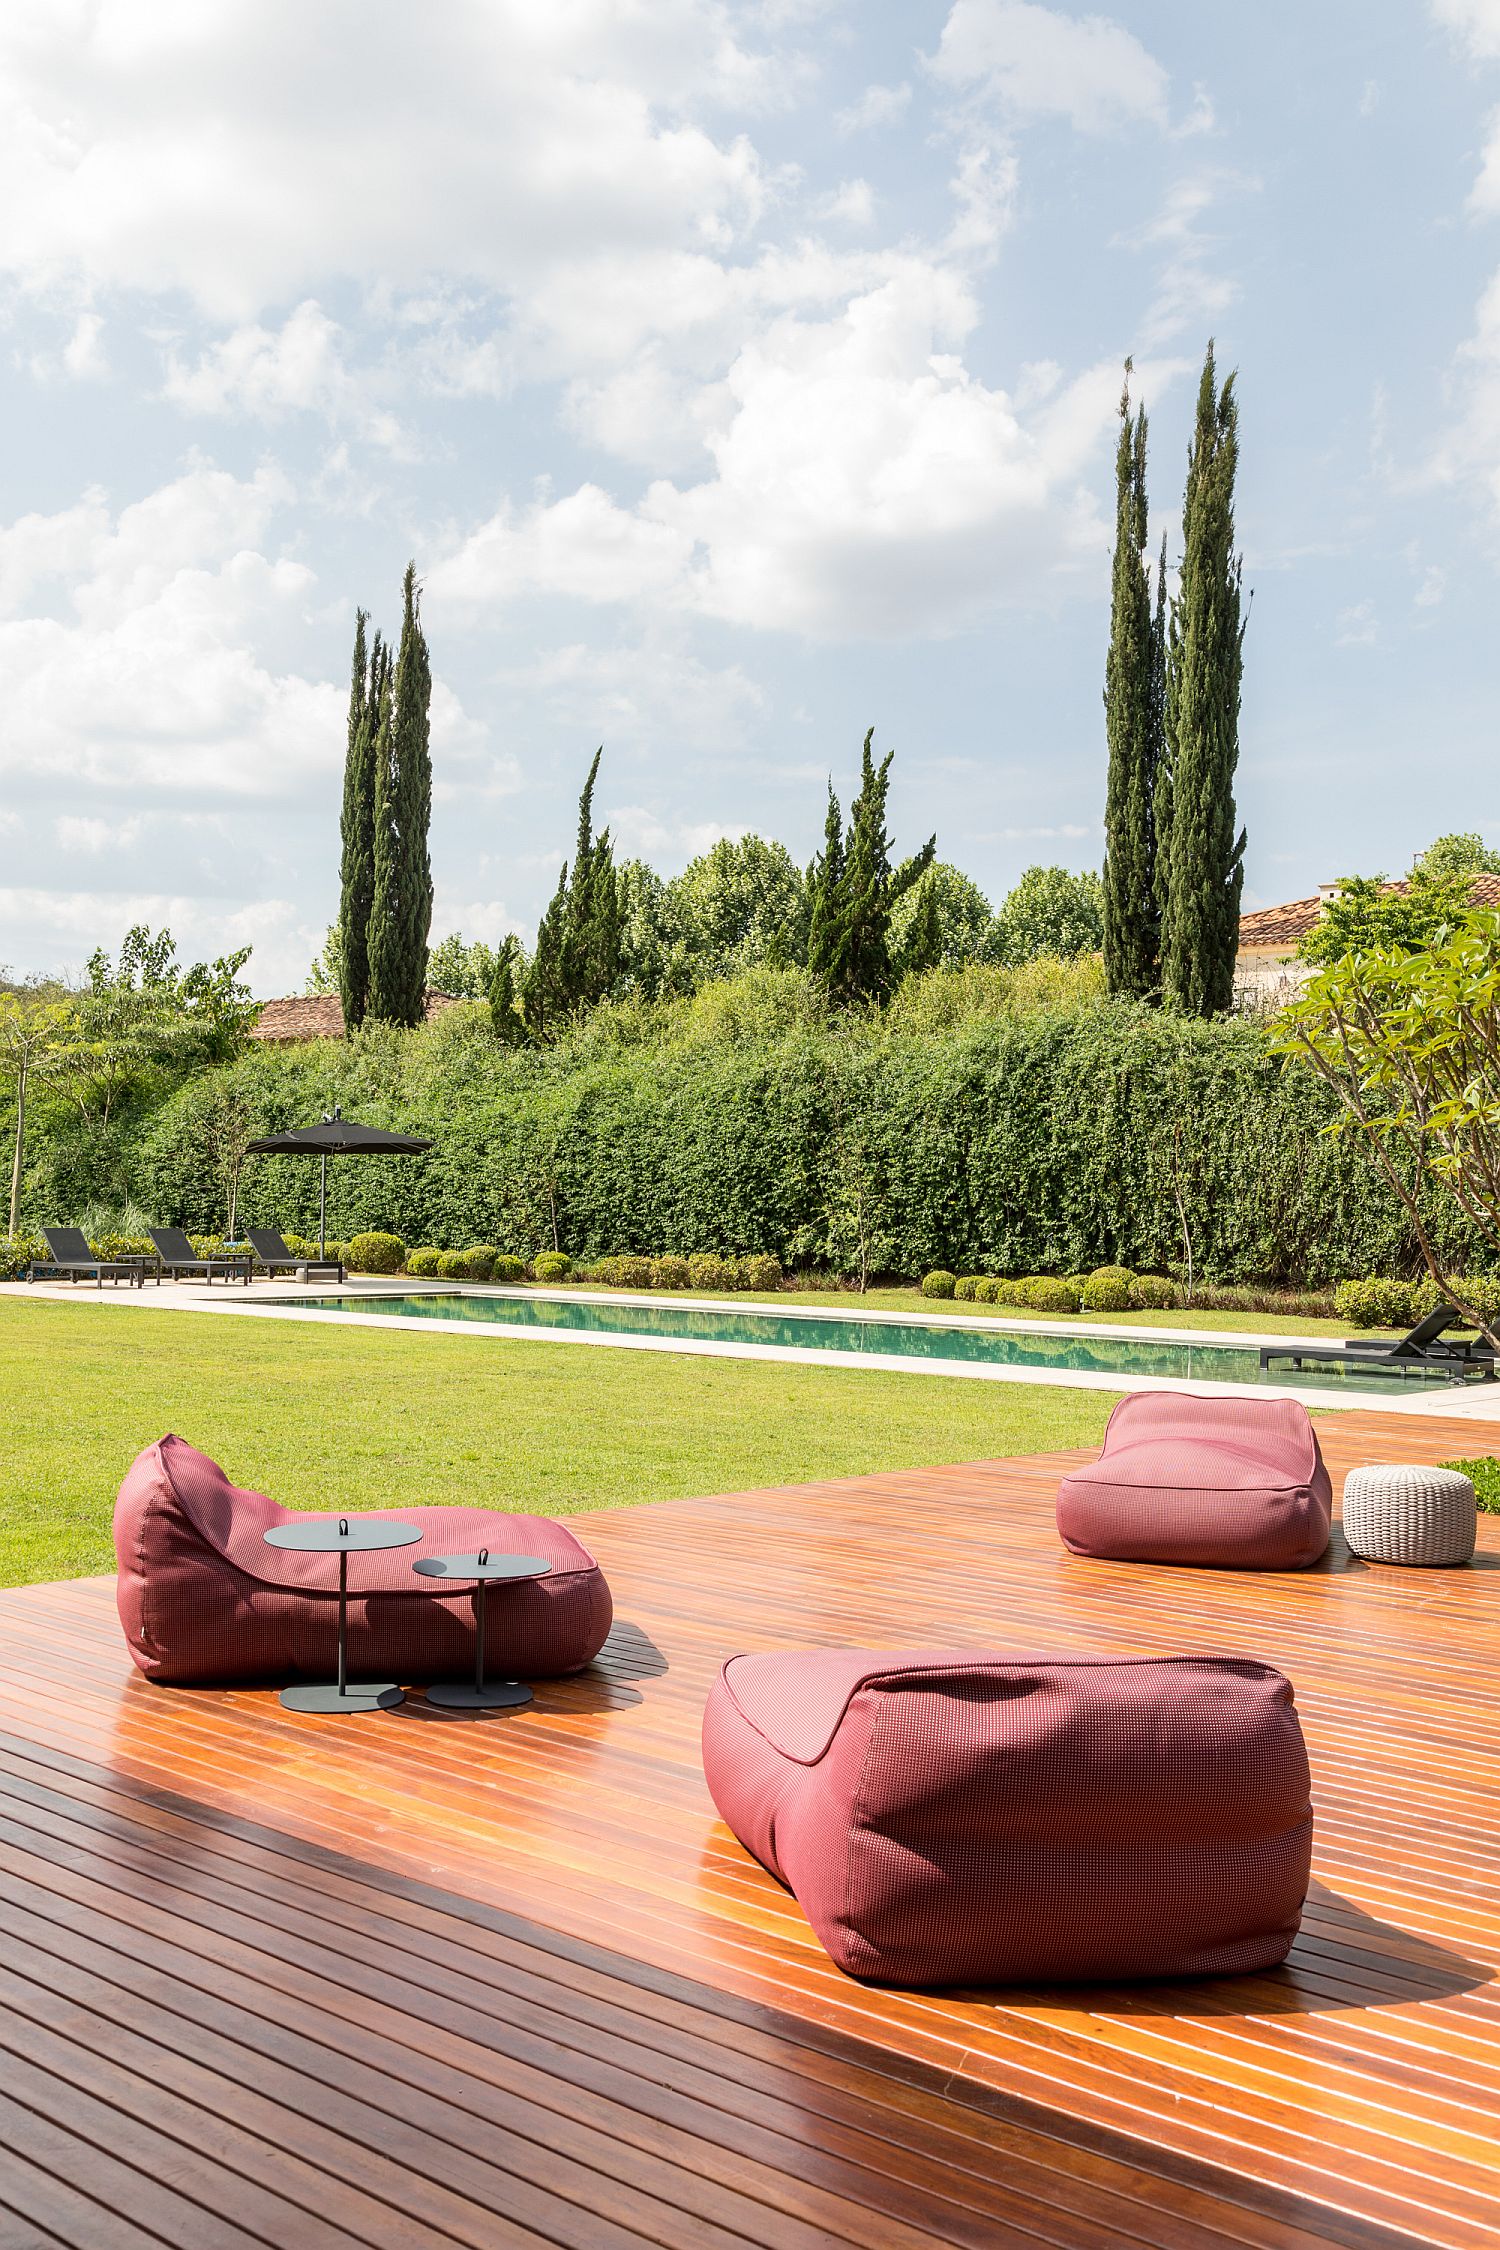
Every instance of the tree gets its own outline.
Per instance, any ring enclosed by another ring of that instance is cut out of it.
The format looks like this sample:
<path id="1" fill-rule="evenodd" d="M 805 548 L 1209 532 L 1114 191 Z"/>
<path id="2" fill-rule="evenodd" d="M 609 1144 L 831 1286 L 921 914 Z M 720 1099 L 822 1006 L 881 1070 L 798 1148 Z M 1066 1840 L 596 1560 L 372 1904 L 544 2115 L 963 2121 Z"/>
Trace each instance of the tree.
<path id="1" fill-rule="evenodd" d="M 1395 889 L 1384 875 L 1344 878 L 1296 949 L 1300 960 L 1316 965 L 1331 964 L 1348 954 L 1393 949 L 1406 952 L 1420 950 L 1454 927 L 1468 912 L 1471 877 L 1467 874 L 1431 874 L 1419 863 L 1406 887 Z"/>
<path id="2" fill-rule="evenodd" d="M 805 959 L 807 903 L 805 878 L 783 846 L 750 833 L 737 839 L 724 838 L 692 863 L 667 887 L 666 913 L 678 945 L 687 958 L 692 985 L 762 966 L 790 967 Z"/>
<path id="3" fill-rule="evenodd" d="M 414 562 L 408 564 L 403 587 L 403 625 L 394 671 L 376 714 L 374 881 L 370 926 L 368 1014 L 390 1022 L 414 1027 L 424 1018 L 428 948 L 433 893 L 428 841 L 431 809 L 430 708 L 432 682 L 428 652 L 421 628 Z"/>
<path id="4" fill-rule="evenodd" d="M 1232 374 L 1218 384 L 1211 342 L 1203 368 L 1184 499 L 1184 549 L 1177 598 L 1173 604 L 1166 650 L 1165 730 L 1171 767 L 1166 826 L 1158 841 L 1163 865 L 1161 956 L 1163 992 L 1170 1005 L 1204 1018 L 1226 1010 L 1231 1002 L 1243 876 L 1244 830 L 1237 832 L 1233 782 L 1237 763 L 1244 629 L 1241 612 L 1242 564 L 1234 551 L 1234 489 L 1238 458 L 1238 411 Z"/>
<path id="5" fill-rule="evenodd" d="M 1423 1189 L 1430 1183 L 1445 1188 L 1466 1219 L 1500 1261 L 1500 913 L 1477 911 L 1424 947 L 1385 946 L 1350 952 L 1320 970 L 1283 1015 L 1277 1046 L 1313 1067 L 1338 1096 L 1341 1114 L 1329 1131 L 1353 1131 L 1404 1208 L 1427 1269 L 1449 1300 L 1500 1348 L 1500 1324 L 1468 1300 L 1462 1282 L 1451 1273 L 1429 1221 Z"/>
<path id="6" fill-rule="evenodd" d="M 593 758 L 580 799 L 577 838 L 573 862 L 563 864 L 557 889 L 539 925 L 536 945 L 523 983 L 523 1006 L 529 1032 L 539 1041 L 557 1038 L 566 1024 L 612 994 L 621 976 L 624 904 L 608 829 L 595 838 L 592 823 L 593 794 L 602 757 L 602 746 Z"/>
<path id="7" fill-rule="evenodd" d="M 375 883 L 376 739 L 387 657 L 378 632 L 371 657 L 366 652 L 367 613 L 357 609 L 349 710 L 341 830 L 341 887 L 337 937 L 337 975 L 346 1032 L 362 1024 L 369 1004 L 369 945 Z"/>
<path id="8" fill-rule="evenodd" d="M 427 980 L 433 990 L 461 999 L 485 1000 L 489 997 L 499 958 L 497 950 L 480 941 L 467 942 L 456 931 L 444 938 L 429 954 Z"/>
<path id="9" fill-rule="evenodd" d="M 990 901 L 973 881 L 950 863 L 934 861 L 913 887 L 896 903 L 891 915 L 889 941 L 895 967 L 900 978 L 926 967 L 958 968 L 985 957 L 993 919 Z"/>
<path id="10" fill-rule="evenodd" d="M 894 870 L 890 858 L 891 839 L 885 825 L 892 751 L 877 766 L 872 759 L 873 726 L 863 741 L 860 791 L 852 805 L 847 836 L 842 833 L 838 803 L 830 783 L 824 850 L 807 879 L 810 898 L 808 965 L 834 998 L 846 1004 L 866 1000 L 885 1001 L 896 982 L 889 946 L 890 921 L 897 902 L 916 885 L 935 859 L 936 836 Z"/>
<path id="11" fill-rule="evenodd" d="M 79 1035 L 70 1052 L 63 1083 L 86 1122 L 106 1127 L 121 1099 L 158 1077 L 232 1060 L 242 1047 L 259 1008 L 240 976 L 252 949 L 178 969 L 174 942 L 168 929 L 153 935 L 147 925 L 136 925 L 127 933 L 115 962 L 99 947 L 86 964 L 87 982 L 75 1001 Z"/>
<path id="12" fill-rule="evenodd" d="M 26 993 L 0 992 L 0 1061 L 15 1087 L 16 1115 L 9 1209 L 9 1234 L 18 1234 L 29 1094 L 35 1081 L 54 1075 L 75 1047 L 78 1024 L 72 1004 L 45 1000 Z"/>
<path id="13" fill-rule="evenodd" d="M 241 1172 L 251 1142 L 263 1129 L 261 1117 L 245 1091 L 230 1079 L 215 1085 L 199 1112 L 197 1122 L 202 1145 L 225 1196 L 227 1214 L 226 1239 L 233 1241 L 237 1228 L 237 1196 Z"/>
<path id="14" fill-rule="evenodd" d="M 303 987 L 304 993 L 310 996 L 342 994 L 341 940 L 339 924 L 335 923 L 328 926 L 323 947 L 310 966 Z"/>
<path id="15" fill-rule="evenodd" d="M 1057 866 L 1028 868 L 996 914 L 990 947 L 993 956 L 1008 967 L 1046 956 L 1068 959 L 1101 949 L 1105 927 L 1104 891 L 1098 876 L 1089 871 L 1077 874 Z"/>
<path id="16" fill-rule="evenodd" d="M 1460 832 L 1441 836 L 1413 861 L 1413 877 L 1421 873 L 1433 878 L 1484 874 L 1500 874 L 1500 853 L 1487 847 L 1478 832 Z"/>
<path id="17" fill-rule="evenodd" d="M 1155 997 L 1160 985 L 1160 932 L 1156 864 L 1156 786 L 1163 725 L 1160 608 L 1153 619 L 1150 568 L 1145 551 L 1148 534 L 1147 417 L 1143 407 L 1131 416 L 1128 383 L 1131 364 L 1127 359 L 1116 460 L 1117 500 L 1109 643 L 1104 694 L 1108 754 L 1103 891 L 1103 954 L 1110 993 L 1139 1000 Z"/>
<path id="18" fill-rule="evenodd" d="M 521 957 L 518 939 L 507 935 L 495 956 L 488 995 L 495 1034 L 505 1045 L 520 1045 L 526 1041 L 527 1029 L 522 1007 L 517 972 Z"/>

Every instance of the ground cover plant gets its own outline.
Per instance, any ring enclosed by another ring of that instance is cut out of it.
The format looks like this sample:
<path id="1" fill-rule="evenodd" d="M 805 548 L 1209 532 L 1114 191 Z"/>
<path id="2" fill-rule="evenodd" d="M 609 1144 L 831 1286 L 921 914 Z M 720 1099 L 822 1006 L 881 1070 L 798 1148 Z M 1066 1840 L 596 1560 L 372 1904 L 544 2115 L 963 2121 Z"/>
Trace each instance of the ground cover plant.
<path id="1" fill-rule="evenodd" d="M 1466 1475 L 1474 1485 L 1478 1507 L 1481 1511 L 1500 1514 L 1500 1459 L 1491 1456 L 1443 1461 L 1439 1466 Z"/>
<path id="2" fill-rule="evenodd" d="M 232 1478 L 296 1507 L 358 1509 L 461 1502 L 553 1514 L 1099 1442 L 1114 1397 L 1102 1392 L 536 1343 L 511 1343 L 117 1307 L 109 1303 L 11 1299 L 0 1304 L 0 1393 L 13 1400 L 46 1398 L 47 1412 L 13 1415 L 7 1432 L 6 1505 L 0 1516 L 0 1584 L 112 1571 L 109 1523 L 117 1484 L 137 1449 L 171 1429 L 214 1455 Z"/>

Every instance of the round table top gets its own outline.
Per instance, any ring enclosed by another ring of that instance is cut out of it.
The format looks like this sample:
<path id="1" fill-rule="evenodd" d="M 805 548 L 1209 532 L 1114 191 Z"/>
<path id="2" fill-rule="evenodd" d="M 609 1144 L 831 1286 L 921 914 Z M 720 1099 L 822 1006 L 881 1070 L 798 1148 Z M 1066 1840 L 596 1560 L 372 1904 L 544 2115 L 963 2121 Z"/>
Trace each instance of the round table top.
<path id="1" fill-rule="evenodd" d="M 553 1567 L 549 1561 L 530 1555 L 505 1553 L 495 1554 L 486 1549 L 477 1553 L 422 1557 L 412 1564 L 413 1571 L 430 1577 L 471 1579 L 476 1581 L 519 1580 L 533 1579 L 549 1573 Z"/>
<path id="2" fill-rule="evenodd" d="M 319 1552 L 367 1552 L 397 1548 L 416 1543 L 424 1536 L 421 1527 L 390 1519 L 361 1515 L 346 1516 L 309 1516 L 273 1527 L 263 1534 L 266 1543 L 283 1548 Z"/>

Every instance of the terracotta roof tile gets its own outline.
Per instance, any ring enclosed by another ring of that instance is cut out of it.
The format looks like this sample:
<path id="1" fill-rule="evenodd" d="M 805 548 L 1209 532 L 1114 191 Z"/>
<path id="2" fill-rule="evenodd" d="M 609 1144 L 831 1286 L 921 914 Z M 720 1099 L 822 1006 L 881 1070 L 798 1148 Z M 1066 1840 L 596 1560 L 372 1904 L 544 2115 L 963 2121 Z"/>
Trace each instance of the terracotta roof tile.
<path id="1" fill-rule="evenodd" d="M 274 1043 L 287 1043 L 322 1038 L 336 1038 L 344 1035 L 344 1017 L 338 994 L 297 996 L 270 1000 L 263 1003 L 249 1034 L 253 1038 Z M 430 1022 L 452 1007 L 464 1004 L 459 997 L 429 989 L 426 995 L 425 1020 Z"/>
<path id="2" fill-rule="evenodd" d="M 1325 901 L 1318 894 L 1277 906 L 1256 910 L 1241 917 L 1239 933 L 1240 951 L 1291 951 L 1318 921 Z M 1471 907 L 1500 907 L 1500 875 L 1480 874 L 1473 878 L 1470 889 Z M 1403 879 L 1383 885 L 1384 890 L 1404 893 L 1410 885 Z"/>

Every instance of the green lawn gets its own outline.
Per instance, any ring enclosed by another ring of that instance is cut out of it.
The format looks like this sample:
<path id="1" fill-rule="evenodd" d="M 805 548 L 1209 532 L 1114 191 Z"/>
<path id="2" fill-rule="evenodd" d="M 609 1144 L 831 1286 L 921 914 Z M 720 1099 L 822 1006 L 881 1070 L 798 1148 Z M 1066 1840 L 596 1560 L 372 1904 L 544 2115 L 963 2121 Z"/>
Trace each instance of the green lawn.
<path id="1" fill-rule="evenodd" d="M 461 1501 L 555 1513 L 1098 1442 L 1114 1396 L 1110 1393 L 562 1345 L 519 1343 L 137 1310 L 131 1306 L 0 1300 L 0 1396 L 7 1402 L 6 1473 L 0 1496 L 0 1585 L 112 1570 L 109 1524 L 115 1490 L 135 1451 L 170 1428 L 212 1454 L 234 1480 L 302 1508 L 367 1508 Z"/>

